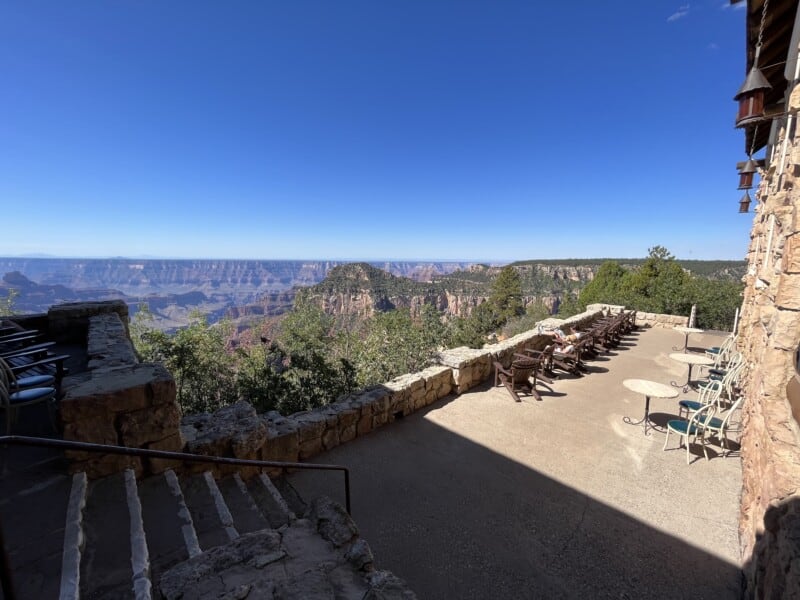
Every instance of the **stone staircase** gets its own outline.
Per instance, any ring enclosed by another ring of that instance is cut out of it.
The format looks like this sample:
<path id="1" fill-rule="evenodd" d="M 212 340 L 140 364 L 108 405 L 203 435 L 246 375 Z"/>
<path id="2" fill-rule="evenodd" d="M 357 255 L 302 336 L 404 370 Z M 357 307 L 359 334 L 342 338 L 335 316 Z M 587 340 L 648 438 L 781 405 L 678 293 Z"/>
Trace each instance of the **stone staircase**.
<path id="1" fill-rule="evenodd" d="M 238 598 L 415 598 L 402 581 L 387 572 L 374 570 L 372 553 L 343 507 L 322 496 L 307 507 L 286 481 L 259 474 L 245 481 L 238 472 L 216 479 L 210 471 L 180 477 L 172 470 L 138 481 L 131 469 L 91 482 L 83 472 L 74 475 L 56 474 L 3 497 L 0 503 L 5 541 L 18 599 L 59 599 Z"/>

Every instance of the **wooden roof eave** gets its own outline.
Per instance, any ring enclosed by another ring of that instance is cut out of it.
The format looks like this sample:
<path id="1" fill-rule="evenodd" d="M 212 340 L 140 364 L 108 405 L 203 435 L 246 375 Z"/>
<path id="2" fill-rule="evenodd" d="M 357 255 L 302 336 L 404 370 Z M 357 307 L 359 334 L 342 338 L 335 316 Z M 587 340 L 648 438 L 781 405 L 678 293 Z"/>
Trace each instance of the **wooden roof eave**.
<path id="1" fill-rule="evenodd" d="M 765 107 L 775 106 L 783 103 L 787 84 L 784 74 L 784 66 L 789 50 L 799 0 L 770 0 L 764 30 L 761 52 L 759 58 L 759 66 L 772 87 L 765 95 Z M 745 75 L 749 72 L 754 62 L 764 0 L 747 0 L 746 41 L 747 53 Z M 761 122 L 749 125 L 745 131 L 745 152 L 749 154 L 751 147 L 756 151 L 767 146 L 770 130 L 769 118 Z"/>

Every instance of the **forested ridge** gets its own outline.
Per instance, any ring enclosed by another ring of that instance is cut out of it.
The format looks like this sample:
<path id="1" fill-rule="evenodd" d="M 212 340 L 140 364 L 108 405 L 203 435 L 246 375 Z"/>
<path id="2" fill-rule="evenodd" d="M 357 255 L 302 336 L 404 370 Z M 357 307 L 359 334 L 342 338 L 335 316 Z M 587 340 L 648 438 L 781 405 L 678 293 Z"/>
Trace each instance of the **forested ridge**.
<path id="1" fill-rule="evenodd" d="M 595 269 L 582 260 L 566 266 L 563 261 L 532 261 L 500 267 L 477 266 L 427 284 L 396 277 L 364 263 L 346 264 L 331 271 L 332 277 L 296 296 L 294 308 L 279 322 L 239 331 L 226 321 L 210 325 L 201 314 L 195 315 L 191 325 L 171 335 L 148 326 L 146 310 L 136 316 L 131 328 L 137 351 L 144 360 L 164 361 L 176 377 L 179 400 L 186 412 L 209 411 L 243 396 L 261 410 L 277 410 L 284 414 L 325 405 L 347 393 L 428 367 L 443 348 L 462 346 L 479 347 L 492 340 L 529 330 L 553 311 L 540 300 L 527 302 L 526 289 L 559 290 L 562 295 L 557 316 L 564 317 L 583 311 L 589 303 L 620 304 L 639 311 L 687 315 L 694 304 L 697 308 L 697 326 L 708 329 L 729 329 L 741 300 L 742 284 L 729 276 L 739 266 L 733 261 L 693 261 L 694 271 L 686 268 L 663 247 L 652 247 L 647 258 L 628 266 L 609 259 Z M 481 300 L 467 316 L 445 316 L 431 303 L 424 301 L 416 312 L 376 301 L 370 314 L 327 314 L 315 300 L 316 296 L 342 294 L 386 296 L 414 295 L 429 299 L 449 285 L 451 289 L 463 289 L 467 284 L 481 290 Z"/>
<path id="2" fill-rule="evenodd" d="M 682 268 L 694 275 L 715 279 L 739 279 L 744 276 L 747 265 L 746 261 L 719 260 L 698 260 L 674 258 L 675 263 Z M 596 270 L 605 263 L 612 262 L 628 268 L 637 268 L 645 264 L 648 258 L 598 258 L 594 259 L 559 259 L 531 260 L 512 262 L 510 266 L 548 265 L 557 266 L 584 266 L 591 267 Z"/>

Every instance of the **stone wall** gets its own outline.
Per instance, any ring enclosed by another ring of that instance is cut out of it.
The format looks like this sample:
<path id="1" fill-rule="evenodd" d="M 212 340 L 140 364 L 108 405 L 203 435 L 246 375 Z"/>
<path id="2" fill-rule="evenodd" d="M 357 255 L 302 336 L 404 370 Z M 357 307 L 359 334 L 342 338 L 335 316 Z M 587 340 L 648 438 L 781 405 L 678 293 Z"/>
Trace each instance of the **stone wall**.
<path id="1" fill-rule="evenodd" d="M 436 365 L 418 373 L 404 375 L 391 381 L 345 397 L 334 403 L 316 410 L 301 412 L 285 417 L 274 411 L 259 415 L 245 399 L 212 413 L 187 416 L 182 420 L 181 431 L 186 443 L 186 452 L 208 455 L 229 456 L 246 459 L 293 462 L 307 460 L 423 408 L 453 393 L 455 388 L 451 369 Z M 217 467 L 217 472 L 224 473 L 228 467 Z"/>
<path id="2" fill-rule="evenodd" d="M 84 334 L 88 370 L 68 377 L 64 381 L 65 395 L 61 402 L 61 415 L 67 440 L 242 458 L 293 462 L 306 460 L 428 406 L 434 402 L 454 393 L 460 394 L 493 377 L 495 360 L 508 367 L 514 354 L 526 348 L 542 349 L 552 338 L 532 330 L 479 350 L 459 348 L 442 352 L 439 364 L 350 395 L 329 406 L 284 417 L 275 412 L 258 415 L 249 403 L 241 401 L 210 414 L 192 415 L 181 419 L 173 378 L 161 364 L 139 364 L 129 337 L 126 311 L 113 302 L 53 306 L 48 315 L 48 322 L 63 340 L 76 341 Z M 84 470 L 93 478 L 131 467 L 139 474 L 181 466 L 156 459 L 145 461 L 135 457 L 72 452 L 69 456 L 74 470 Z M 603 315 L 599 309 L 564 320 L 548 319 L 540 324 L 546 329 L 580 327 Z M 184 465 L 187 469 L 208 468 L 199 463 Z"/>
<path id="3" fill-rule="evenodd" d="M 647 327 L 670 328 L 678 326 L 687 326 L 689 321 L 689 316 L 669 315 L 636 311 L 635 323 L 640 326 Z"/>
<path id="4" fill-rule="evenodd" d="M 59 320 L 63 323 L 62 334 L 69 340 L 86 325 L 87 371 L 69 376 L 64 381 L 65 394 L 59 404 L 65 440 L 173 451 L 181 451 L 184 445 L 179 428 L 181 414 L 176 399 L 175 381 L 163 365 L 138 363 L 127 330 L 127 321 L 123 322 L 117 310 L 107 306 L 101 307 L 92 314 L 88 305 L 72 305 L 77 311 L 77 327 L 69 327 L 69 310 L 58 306 Z M 140 475 L 144 470 L 159 472 L 170 466 L 166 461 L 151 458 L 143 463 L 138 457 L 72 452 L 68 454 L 73 471 L 86 471 L 89 477 L 99 477 L 131 467 Z"/>
<path id="5" fill-rule="evenodd" d="M 640 311 L 636 311 L 635 316 L 635 321 L 638 326 L 649 327 L 672 328 L 678 326 L 687 326 L 690 318 L 686 316 L 652 313 Z M 587 305 L 587 311 L 594 310 L 602 310 L 615 315 L 625 308 L 618 305 L 596 304 Z"/>
<path id="6" fill-rule="evenodd" d="M 794 376 L 797 350 L 800 342 L 800 198 L 797 185 L 800 174 L 800 141 L 794 132 L 790 137 L 785 158 L 782 154 L 782 143 L 786 130 L 782 127 L 768 169 L 762 172 L 747 258 L 748 268 L 737 345 L 744 354 L 747 366 L 743 386 L 745 397 L 741 446 L 743 479 L 740 539 L 749 596 L 800 597 L 800 512 L 797 505 L 797 496 L 800 489 L 800 432 L 787 398 L 787 386 Z"/>
<path id="7" fill-rule="evenodd" d="M 416 373 L 403 375 L 389 382 L 349 395 L 330 405 L 311 411 L 301 412 L 285 417 L 276 412 L 259 415 L 247 401 L 241 400 L 234 405 L 223 407 L 214 413 L 188 416 L 182 420 L 181 431 L 186 443 L 186 452 L 241 458 L 293 462 L 310 459 L 317 455 L 411 414 L 451 394 L 461 394 L 493 377 L 495 360 L 508 367 L 515 354 L 525 348 L 542 349 L 553 338 L 533 330 L 481 349 L 457 348 L 440 353 L 440 364 Z M 541 323 L 543 328 L 549 330 L 559 327 L 582 327 L 604 314 L 599 310 L 592 310 L 565 320 L 549 319 Z M 225 472 L 227 467 L 217 467 L 218 472 Z"/>
<path id="8" fill-rule="evenodd" d="M 48 334 L 50 338 L 58 342 L 66 343 L 83 344 L 88 334 L 90 319 L 96 315 L 117 313 L 127 335 L 129 318 L 128 307 L 123 300 L 111 300 L 109 301 L 64 303 L 50 307 L 48 314 Z"/>

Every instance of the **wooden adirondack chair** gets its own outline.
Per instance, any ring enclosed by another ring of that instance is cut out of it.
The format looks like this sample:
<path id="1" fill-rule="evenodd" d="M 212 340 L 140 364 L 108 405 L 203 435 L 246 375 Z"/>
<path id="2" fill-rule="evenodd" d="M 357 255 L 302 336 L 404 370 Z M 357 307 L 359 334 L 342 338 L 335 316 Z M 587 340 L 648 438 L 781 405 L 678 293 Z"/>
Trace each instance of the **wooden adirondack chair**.
<path id="1" fill-rule="evenodd" d="M 540 359 L 516 354 L 510 368 L 506 368 L 499 362 L 495 360 L 495 386 L 502 384 L 506 387 L 516 402 L 522 402 L 517 392 L 526 391 L 541 402 L 541 397 L 536 389 L 537 378 L 549 382 L 553 381 L 541 373 L 542 364 Z"/>

